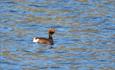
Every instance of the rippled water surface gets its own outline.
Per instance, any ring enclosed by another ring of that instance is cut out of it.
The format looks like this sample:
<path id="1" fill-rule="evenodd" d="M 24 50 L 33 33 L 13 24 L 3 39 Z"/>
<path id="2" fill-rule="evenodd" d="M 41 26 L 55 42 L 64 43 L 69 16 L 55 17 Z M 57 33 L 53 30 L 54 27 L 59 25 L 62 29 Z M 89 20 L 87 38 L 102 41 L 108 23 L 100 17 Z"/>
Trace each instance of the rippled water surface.
<path id="1" fill-rule="evenodd" d="M 115 1 L 113 0 L 0 0 L 0 70 L 115 70 Z M 52 49 L 50 49 L 48 45 L 38 44 L 32 42 L 32 38 L 37 36 L 46 37 L 47 37 L 47 29 L 52 27 L 56 29 L 56 33 L 53 35 L 55 43 Z"/>

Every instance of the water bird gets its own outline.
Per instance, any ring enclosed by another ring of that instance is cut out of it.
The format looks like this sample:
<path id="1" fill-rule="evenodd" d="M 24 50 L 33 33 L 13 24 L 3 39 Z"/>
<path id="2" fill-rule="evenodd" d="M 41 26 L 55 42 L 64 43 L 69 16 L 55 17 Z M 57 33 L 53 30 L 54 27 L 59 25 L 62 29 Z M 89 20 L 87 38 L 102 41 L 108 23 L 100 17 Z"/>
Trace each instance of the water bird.
<path id="1" fill-rule="evenodd" d="M 33 38 L 33 42 L 43 44 L 53 45 L 54 43 L 52 35 L 55 33 L 55 29 L 54 28 L 50 28 L 49 30 L 48 28 L 48 34 L 49 38 L 39 37 L 35 37 Z"/>

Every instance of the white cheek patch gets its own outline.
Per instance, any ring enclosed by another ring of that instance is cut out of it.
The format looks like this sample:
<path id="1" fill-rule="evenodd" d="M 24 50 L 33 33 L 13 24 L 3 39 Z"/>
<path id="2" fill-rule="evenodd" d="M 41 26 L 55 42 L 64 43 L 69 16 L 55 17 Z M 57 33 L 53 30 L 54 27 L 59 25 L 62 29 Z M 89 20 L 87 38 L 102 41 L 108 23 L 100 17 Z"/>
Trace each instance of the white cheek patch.
<path id="1" fill-rule="evenodd" d="M 39 40 L 40 39 L 33 38 L 33 42 L 38 42 Z"/>

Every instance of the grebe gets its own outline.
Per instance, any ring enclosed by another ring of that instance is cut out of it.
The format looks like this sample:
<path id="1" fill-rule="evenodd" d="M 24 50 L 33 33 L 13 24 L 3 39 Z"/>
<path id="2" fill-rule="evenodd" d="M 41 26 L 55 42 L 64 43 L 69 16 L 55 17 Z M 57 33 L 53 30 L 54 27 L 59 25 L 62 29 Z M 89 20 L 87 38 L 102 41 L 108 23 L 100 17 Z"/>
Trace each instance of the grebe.
<path id="1" fill-rule="evenodd" d="M 48 31 L 49 38 L 39 37 L 35 37 L 33 38 L 33 42 L 44 44 L 53 45 L 54 43 L 52 35 L 55 33 L 55 29 L 54 28 L 50 28 Z"/>

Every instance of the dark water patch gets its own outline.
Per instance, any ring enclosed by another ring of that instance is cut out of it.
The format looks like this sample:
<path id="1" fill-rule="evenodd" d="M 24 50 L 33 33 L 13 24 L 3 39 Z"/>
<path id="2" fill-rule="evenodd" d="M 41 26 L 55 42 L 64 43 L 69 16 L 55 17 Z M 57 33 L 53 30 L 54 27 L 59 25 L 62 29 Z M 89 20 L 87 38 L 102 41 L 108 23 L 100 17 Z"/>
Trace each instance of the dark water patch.
<path id="1" fill-rule="evenodd" d="M 37 53 L 50 53 L 50 51 L 44 51 L 46 50 L 42 51 L 37 51 Z"/>
<path id="2" fill-rule="evenodd" d="M 26 41 L 24 39 L 20 39 L 18 40 L 14 40 L 17 41 Z"/>
<path id="3" fill-rule="evenodd" d="M 80 20 L 80 21 L 84 23 L 90 22 L 91 23 L 100 23 L 105 22 L 105 19 L 101 17 L 86 17 Z"/>
<path id="4" fill-rule="evenodd" d="M 106 28 L 103 29 L 110 30 L 115 30 L 115 27 L 108 27 Z"/>
<path id="5" fill-rule="evenodd" d="M 1 56 L 1 51 L 0 53 L 0 60 L 3 60 L 7 58 L 5 56 Z"/>
<path id="6" fill-rule="evenodd" d="M 39 67 L 39 69 L 48 69 L 50 67 Z"/>
<path id="7" fill-rule="evenodd" d="M 14 30 L 12 28 L 8 27 L 0 27 L 0 32 L 8 32 Z"/>
<path id="8" fill-rule="evenodd" d="M 5 64 L 12 65 L 16 65 L 18 64 L 10 62 L 4 61 L 0 61 L 0 64 Z"/>
<path id="9" fill-rule="evenodd" d="M 30 29 L 34 29 L 38 30 L 38 28 L 41 29 L 45 27 L 41 24 L 34 24 L 36 23 L 32 24 L 28 24 L 28 25 L 23 23 L 21 24 L 17 24 L 16 26 L 17 28 Z"/>
<path id="10" fill-rule="evenodd" d="M 55 51 L 55 53 L 61 54 L 66 53 L 68 52 L 66 51 Z"/>
<path id="11" fill-rule="evenodd" d="M 97 60 L 97 61 L 102 63 L 103 61 L 103 63 L 110 62 L 110 61 L 102 59 L 101 60 Z"/>
<path id="12" fill-rule="evenodd" d="M 12 4 L 18 4 L 16 2 L 10 1 L 4 1 L 1 3 Z"/>
<path id="13" fill-rule="evenodd" d="M 75 41 L 76 42 L 81 40 L 79 39 L 71 39 L 71 41 Z"/>
<path id="14" fill-rule="evenodd" d="M 1 41 L 3 40 L 7 37 L 9 37 L 6 33 L 2 32 L 0 32 L 0 38 L 2 38 Z"/>
<path id="15" fill-rule="evenodd" d="M 70 65 L 77 65 L 82 63 L 72 62 L 59 62 L 59 64 Z"/>
<path id="16" fill-rule="evenodd" d="M 63 7 L 60 9 L 66 10 L 71 12 L 75 12 L 71 10 L 77 9 L 75 7 L 71 6 L 66 6 L 68 7 Z"/>
<path id="17" fill-rule="evenodd" d="M 58 69 L 62 67 L 55 66 L 53 66 L 49 68 L 55 69 Z"/>
<path id="18" fill-rule="evenodd" d="M 28 5 L 31 6 L 40 8 L 44 8 L 48 6 L 36 5 L 32 4 L 34 5 Z"/>
<path id="19" fill-rule="evenodd" d="M 50 27 L 54 28 L 63 28 L 63 26 L 57 25 L 55 25 Z"/>
<path id="20" fill-rule="evenodd" d="M 110 27 L 115 26 L 114 22 L 109 22 L 109 20 L 107 21 L 102 25 L 105 27 Z"/>
<path id="21" fill-rule="evenodd" d="M 9 10 L 9 12 L 14 13 L 18 12 L 15 10 Z"/>
<path id="22" fill-rule="evenodd" d="M 69 41 L 65 39 L 61 39 L 61 40 L 56 42 L 56 44 L 71 44 L 72 42 L 73 41 Z"/>
<path id="23" fill-rule="evenodd" d="M 23 52 L 34 54 L 29 50 L 26 50 L 22 49 Z"/>

